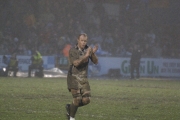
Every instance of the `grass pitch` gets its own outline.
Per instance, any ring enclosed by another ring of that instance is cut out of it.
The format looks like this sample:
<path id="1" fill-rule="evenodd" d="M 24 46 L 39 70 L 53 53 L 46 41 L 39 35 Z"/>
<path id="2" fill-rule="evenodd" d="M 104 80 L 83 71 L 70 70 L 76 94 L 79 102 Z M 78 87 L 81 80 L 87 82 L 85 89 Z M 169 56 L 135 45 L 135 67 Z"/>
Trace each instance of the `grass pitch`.
<path id="1" fill-rule="evenodd" d="M 79 108 L 76 116 L 76 120 L 180 120 L 180 80 L 176 80 L 150 79 L 141 78 L 140 80 L 107 80 L 89 79 L 91 87 L 92 93 L 91 103 L 84 107 Z M 0 79 L 0 120 L 66 120 L 65 113 L 65 104 L 72 102 L 72 95 L 68 92 L 65 78 L 16 78 L 10 77 L 6 78 L 2 77 Z"/>

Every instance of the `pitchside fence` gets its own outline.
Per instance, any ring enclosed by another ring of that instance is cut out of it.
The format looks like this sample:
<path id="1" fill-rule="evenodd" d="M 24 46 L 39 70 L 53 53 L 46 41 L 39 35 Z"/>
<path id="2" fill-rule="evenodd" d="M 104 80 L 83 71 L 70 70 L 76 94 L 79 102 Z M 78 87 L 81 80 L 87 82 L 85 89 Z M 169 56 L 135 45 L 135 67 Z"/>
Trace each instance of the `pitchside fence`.
<path id="1" fill-rule="evenodd" d="M 154 58 L 143 58 L 141 59 L 140 68 L 140 72 L 141 76 L 156 77 L 180 77 L 180 59 L 174 59 Z M 125 77 L 130 76 L 130 58 L 112 57 L 99 57 L 99 63 L 96 65 L 92 65 L 94 64 L 90 63 L 89 68 L 89 72 L 91 76 L 97 76 L 108 75 L 108 74 L 113 76 L 114 75 L 124 76 Z M 68 68 L 68 62 L 67 58 L 63 57 L 57 60 L 55 57 L 56 56 L 43 56 L 44 64 L 44 68 L 47 69 L 54 68 L 57 64 L 58 63 L 61 70 L 61 66 L 65 67 L 66 65 Z M 22 71 L 27 71 L 28 69 L 28 67 L 31 63 L 30 56 L 17 56 L 17 58 L 19 62 L 19 70 Z M 3 55 L 0 55 L 0 67 L 2 68 L 6 66 L 3 62 Z M 10 55 L 7 55 L 7 57 L 10 57 Z"/>

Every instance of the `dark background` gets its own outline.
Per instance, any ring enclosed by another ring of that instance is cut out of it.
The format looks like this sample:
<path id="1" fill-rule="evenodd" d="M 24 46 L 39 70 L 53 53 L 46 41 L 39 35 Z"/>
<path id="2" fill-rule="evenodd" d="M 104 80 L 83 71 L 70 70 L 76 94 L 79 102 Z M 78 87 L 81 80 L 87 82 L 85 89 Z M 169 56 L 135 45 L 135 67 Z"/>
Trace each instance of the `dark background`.
<path id="1" fill-rule="evenodd" d="M 179 33 L 180 21 L 180 0 L 97 0 L 25 0 L 0 0 L 0 54 L 11 54 L 15 52 L 20 55 L 31 55 L 32 50 L 39 50 L 44 55 L 64 55 L 63 50 L 67 44 L 72 45 L 76 44 L 76 36 L 80 33 L 84 32 L 88 34 L 89 41 L 89 45 L 98 43 L 101 49 L 97 52 L 99 56 L 109 56 L 128 57 L 131 48 L 133 44 L 138 44 L 143 51 L 143 57 L 164 58 L 180 58 L 180 37 Z M 111 9 L 112 5 L 113 7 L 118 9 Z M 115 14 L 108 14 L 110 13 L 117 13 Z M 111 7 L 107 7 L 109 4 Z"/>

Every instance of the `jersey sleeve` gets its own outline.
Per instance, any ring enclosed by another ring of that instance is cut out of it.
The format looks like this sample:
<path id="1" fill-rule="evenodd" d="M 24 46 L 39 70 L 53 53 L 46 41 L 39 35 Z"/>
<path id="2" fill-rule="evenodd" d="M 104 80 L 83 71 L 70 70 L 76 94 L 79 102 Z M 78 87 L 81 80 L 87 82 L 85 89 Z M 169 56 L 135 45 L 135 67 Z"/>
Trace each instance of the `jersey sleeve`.
<path id="1" fill-rule="evenodd" d="M 78 52 L 74 49 L 70 49 L 69 54 L 69 61 L 71 66 L 75 60 L 79 59 L 79 57 Z"/>

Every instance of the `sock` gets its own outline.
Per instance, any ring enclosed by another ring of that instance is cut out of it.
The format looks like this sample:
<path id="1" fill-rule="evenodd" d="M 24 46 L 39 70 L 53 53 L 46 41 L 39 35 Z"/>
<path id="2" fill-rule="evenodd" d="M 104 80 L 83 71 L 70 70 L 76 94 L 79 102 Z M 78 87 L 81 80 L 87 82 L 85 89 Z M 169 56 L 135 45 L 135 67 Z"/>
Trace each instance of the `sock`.
<path id="1" fill-rule="evenodd" d="M 70 106 L 70 116 L 74 118 L 78 108 L 78 106 L 76 106 L 72 103 Z M 73 120 L 73 119 L 72 118 L 72 120 Z"/>
<path id="2" fill-rule="evenodd" d="M 82 99 L 80 103 L 79 102 L 79 107 L 84 106 L 83 101 L 82 103 Z"/>
<path id="3" fill-rule="evenodd" d="M 70 120 L 75 120 L 75 118 L 71 117 L 70 116 Z"/>

